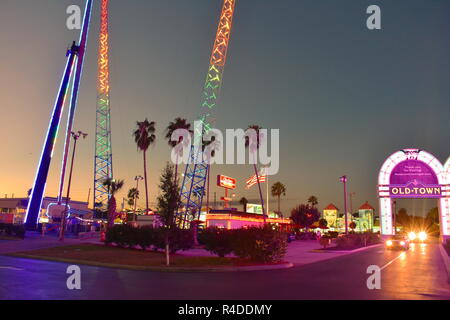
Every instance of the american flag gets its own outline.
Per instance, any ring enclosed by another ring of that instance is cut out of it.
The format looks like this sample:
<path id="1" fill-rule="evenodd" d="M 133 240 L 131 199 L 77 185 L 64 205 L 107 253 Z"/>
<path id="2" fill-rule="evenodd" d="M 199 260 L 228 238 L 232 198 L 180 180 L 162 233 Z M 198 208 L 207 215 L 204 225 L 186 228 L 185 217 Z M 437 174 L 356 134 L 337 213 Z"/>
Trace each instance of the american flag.
<path id="1" fill-rule="evenodd" d="M 246 188 L 248 189 L 252 187 L 254 185 L 258 183 L 256 174 L 254 175 L 246 181 Z M 258 174 L 259 182 L 261 183 L 266 181 L 266 175 L 264 174 L 260 174 L 259 176 Z"/>

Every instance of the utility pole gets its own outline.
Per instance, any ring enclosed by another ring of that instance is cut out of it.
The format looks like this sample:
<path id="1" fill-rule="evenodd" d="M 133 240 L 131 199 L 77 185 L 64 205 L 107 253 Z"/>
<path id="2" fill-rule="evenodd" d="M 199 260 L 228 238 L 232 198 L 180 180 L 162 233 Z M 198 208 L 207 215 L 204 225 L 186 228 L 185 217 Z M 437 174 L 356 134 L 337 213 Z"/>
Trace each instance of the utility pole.
<path id="1" fill-rule="evenodd" d="M 68 184 L 66 199 L 65 207 L 61 221 L 60 236 L 60 241 L 64 241 L 64 237 L 66 225 L 66 219 L 69 212 L 69 201 L 71 184 L 73 169 L 75 154 L 76 150 L 77 142 L 80 137 L 86 138 L 87 134 L 82 132 L 83 131 L 81 131 L 75 132 L 71 132 L 71 135 L 74 140 L 74 144 L 71 162 Z"/>
<path id="2" fill-rule="evenodd" d="M 340 182 L 344 183 L 343 184 L 344 190 L 344 208 L 345 226 L 345 234 L 348 234 L 348 224 L 347 207 L 347 185 L 346 187 L 347 180 L 348 180 L 346 175 L 345 175 L 341 177 L 340 178 Z"/>

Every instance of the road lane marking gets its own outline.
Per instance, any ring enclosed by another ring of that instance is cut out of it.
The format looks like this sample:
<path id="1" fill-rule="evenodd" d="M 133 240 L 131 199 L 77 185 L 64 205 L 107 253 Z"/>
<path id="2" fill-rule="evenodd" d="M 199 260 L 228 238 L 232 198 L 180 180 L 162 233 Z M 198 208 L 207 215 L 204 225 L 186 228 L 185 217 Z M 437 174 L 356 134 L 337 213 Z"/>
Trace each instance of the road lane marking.
<path id="1" fill-rule="evenodd" d="M 25 269 L 13 267 L 7 266 L 0 266 L 0 269 L 4 269 L 15 270 L 21 271 Z"/>
<path id="2" fill-rule="evenodd" d="M 382 270 L 387 267 L 391 264 L 396 260 L 398 259 L 404 255 L 406 255 L 406 252 L 402 252 L 400 255 L 390 261 L 379 269 Z"/>

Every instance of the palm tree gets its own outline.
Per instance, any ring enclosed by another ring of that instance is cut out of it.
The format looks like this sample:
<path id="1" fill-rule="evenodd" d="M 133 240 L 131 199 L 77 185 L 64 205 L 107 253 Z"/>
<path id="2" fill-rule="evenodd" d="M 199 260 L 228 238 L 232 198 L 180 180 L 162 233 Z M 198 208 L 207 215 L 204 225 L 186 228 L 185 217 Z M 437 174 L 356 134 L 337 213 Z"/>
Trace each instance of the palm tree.
<path id="1" fill-rule="evenodd" d="M 139 199 L 139 190 L 134 187 L 130 189 L 129 188 L 128 195 L 128 204 L 134 207 L 134 211 L 136 211 L 136 207 L 137 199 Z"/>
<path id="2" fill-rule="evenodd" d="M 139 150 L 143 152 L 144 170 L 145 191 L 146 199 L 146 213 L 149 209 L 148 200 L 148 188 L 147 171 L 146 156 L 146 152 L 150 145 L 154 144 L 155 140 L 155 127 L 156 123 L 153 121 L 149 122 L 146 118 L 145 121 L 141 122 L 137 121 L 137 127 L 133 133 L 134 139 L 136 143 Z"/>
<path id="3" fill-rule="evenodd" d="M 311 207 L 315 207 L 318 203 L 318 200 L 316 196 L 310 196 L 307 201 L 311 206 Z"/>
<path id="4" fill-rule="evenodd" d="M 256 125 L 249 125 L 246 131 L 253 130 L 256 132 L 256 141 L 251 140 L 249 136 L 247 134 L 245 137 L 245 146 L 250 149 L 250 153 L 253 153 L 254 157 L 254 164 L 253 164 L 256 177 L 258 185 L 260 197 L 262 208 L 263 214 L 264 224 L 266 224 L 266 213 L 264 207 L 264 201 L 260 184 L 258 171 L 257 168 L 257 149 L 258 151 L 261 143 L 261 137 L 260 130 L 262 129 L 260 126 Z"/>
<path id="5" fill-rule="evenodd" d="M 247 212 L 247 208 L 248 200 L 244 197 L 242 197 L 239 201 L 240 204 L 243 205 L 243 211 L 246 212 Z"/>
<path id="6" fill-rule="evenodd" d="M 109 227 L 113 226 L 116 213 L 116 203 L 115 194 L 122 189 L 122 188 L 124 184 L 124 180 L 116 180 L 111 178 L 107 178 L 107 179 L 103 181 L 103 185 L 107 187 L 108 187 L 108 192 L 110 195 L 110 197 L 108 201 L 108 227 Z"/>
<path id="7" fill-rule="evenodd" d="M 280 182 L 277 182 L 273 184 L 271 188 L 271 195 L 278 198 L 278 213 L 281 217 L 282 216 L 280 208 L 280 199 L 282 195 L 285 196 L 286 194 L 286 189 L 285 185 Z"/>
<path id="8" fill-rule="evenodd" d="M 178 141 L 172 141 L 171 139 L 172 135 L 175 131 L 179 129 L 183 129 L 189 131 L 192 135 L 193 131 L 194 130 L 190 130 L 191 124 L 187 122 L 187 120 L 183 118 L 178 117 L 173 120 L 175 121 L 170 122 L 167 128 L 166 127 L 166 132 L 167 132 L 165 137 L 168 141 L 169 147 L 170 145 L 173 149 L 174 148 L 179 144 L 184 143 L 183 138 L 184 137 L 180 136 Z M 177 160 L 175 164 L 175 181 L 177 184 L 178 172 L 178 158 L 180 154 L 181 148 L 177 150 L 176 149 L 176 154 Z"/>

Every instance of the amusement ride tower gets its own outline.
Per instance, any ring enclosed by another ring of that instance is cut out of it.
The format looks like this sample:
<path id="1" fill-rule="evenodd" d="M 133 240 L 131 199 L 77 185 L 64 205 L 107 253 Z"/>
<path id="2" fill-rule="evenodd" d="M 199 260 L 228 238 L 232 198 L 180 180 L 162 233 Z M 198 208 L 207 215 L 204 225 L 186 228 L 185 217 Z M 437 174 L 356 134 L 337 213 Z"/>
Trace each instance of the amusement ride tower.
<path id="1" fill-rule="evenodd" d="M 220 17 L 219 24 L 214 43 L 208 71 L 202 97 L 200 121 L 203 126 L 194 128 L 195 132 L 194 139 L 201 139 L 202 136 L 211 129 L 210 117 L 212 110 L 216 107 L 217 101 L 221 87 L 223 74 L 226 62 L 227 52 L 229 43 L 236 0 L 224 0 Z M 209 165 L 202 156 L 202 141 L 195 141 L 191 149 L 189 162 L 186 166 L 180 194 L 181 207 L 186 211 L 179 213 L 179 218 L 184 224 L 189 216 L 189 212 L 195 212 L 199 217 L 201 209 L 203 197 L 205 194 L 205 187 Z M 201 146 L 197 149 L 195 146 Z"/>
<path id="2" fill-rule="evenodd" d="M 110 91 L 109 78 L 109 44 L 108 21 L 108 14 L 109 0 L 101 0 L 101 7 L 100 35 L 99 42 L 98 65 L 98 89 L 96 116 L 95 158 L 94 163 L 94 207 L 98 206 L 105 205 L 110 196 L 109 189 L 102 183 L 107 179 L 113 177 L 112 162 L 111 135 L 110 108 L 110 99 L 109 95 Z"/>
<path id="3" fill-rule="evenodd" d="M 67 52 L 67 61 L 53 110 L 38 166 L 30 197 L 28 202 L 26 214 L 24 219 L 26 227 L 33 230 L 38 224 L 48 175 L 60 124 L 69 86 L 70 80 L 73 79 L 70 108 L 68 118 L 64 156 L 63 159 L 67 157 L 70 140 L 70 132 L 72 128 L 77 103 L 78 91 L 82 73 L 84 57 L 86 48 L 93 0 L 87 0 L 86 5 L 81 33 L 78 44 L 74 41 L 71 47 Z M 60 190 L 62 190 L 64 182 L 65 160 L 64 161 L 61 175 Z M 61 195 L 57 201 L 61 202 Z M 73 71 L 75 67 L 75 74 L 73 77 Z"/>

